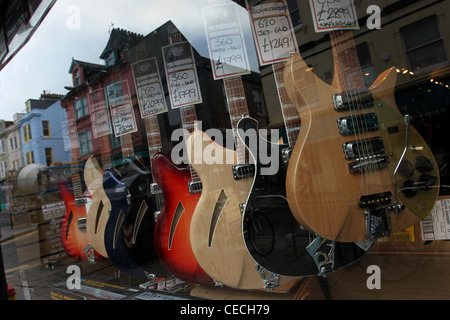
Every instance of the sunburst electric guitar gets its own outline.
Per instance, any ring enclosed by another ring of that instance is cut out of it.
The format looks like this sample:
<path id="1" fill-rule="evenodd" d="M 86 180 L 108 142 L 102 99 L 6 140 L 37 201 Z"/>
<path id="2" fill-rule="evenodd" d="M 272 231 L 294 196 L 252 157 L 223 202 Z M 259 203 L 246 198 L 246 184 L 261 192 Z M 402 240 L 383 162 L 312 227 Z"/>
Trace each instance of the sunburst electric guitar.
<path id="1" fill-rule="evenodd" d="M 199 284 L 210 285 L 214 284 L 213 279 L 207 275 L 197 261 L 191 248 L 190 231 L 191 219 L 201 193 L 202 188 L 200 180 L 192 168 L 173 163 L 169 155 L 160 151 L 152 159 L 153 178 L 162 191 L 164 198 L 164 202 L 157 219 L 155 227 L 155 245 L 156 251 L 161 262 L 169 272 L 182 280 L 193 283 Z M 191 105 L 180 109 L 183 128 L 192 133 L 196 119 L 195 107 Z"/>
<path id="2" fill-rule="evenodd" d="M 286 191 L 292 213 L 301 225 L 327 239 L 351 242 L 377 238 L 399 231 L 424 219 L 433 208 L 439 192 L 439 170 L 433 155 L 425 141 L 412 126 L 408 115 L 402 115 L 397 108 L 394 96 L 397 72 L 392 68 L 382 73 L 368 90 L 365 86 L 351 31 L 332 31 L 330 35 L 336 72 L 332 85 L 328 85 L 316 76 L 297 52 L 288 62 L 284 76 L 286 88 L 291 100 L 295 103 L 302 122 L 300 133 L 293 150 L 287 172 Z"/>

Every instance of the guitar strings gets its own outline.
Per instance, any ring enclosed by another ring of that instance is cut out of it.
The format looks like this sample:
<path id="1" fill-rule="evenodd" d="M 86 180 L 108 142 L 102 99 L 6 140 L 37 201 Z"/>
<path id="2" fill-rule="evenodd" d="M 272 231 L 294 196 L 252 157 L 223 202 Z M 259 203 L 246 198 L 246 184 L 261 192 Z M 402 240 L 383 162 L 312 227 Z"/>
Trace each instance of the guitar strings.
<path id="1" fill-rule="evenodd" d="M 345 95 L 349 108 L 351 123 L 355 131 L 355 135 L 356 147 L 359 153 L 358 160 L 354 161 L 359 161 L 361 178 L 361 189 L 363 194 L 369 194 L 370 188 L 374 184 L 372 180 L 373 175 L 371 174 L 372 168 L 370 163 L 371 157 L 374 153 L 371 145 L 368 141 L 363 139 L 364 135 L 369 132 L 368 123 L 364 117 L 364 113 L 360 112 L 363 107 L 363 102 L 361 97 L 358 93 L 364 89 L 361 68 L 359 65 L 359 59 L 357 55 L 356 46 L 352 37 L 351 30 L 332 30 L 332 36 L 336 50 L 335 51 L 339 83 L 341 86 L 342 94 Z M 361 115 L 361 120 L 357 120 L 359 115 Z"/>

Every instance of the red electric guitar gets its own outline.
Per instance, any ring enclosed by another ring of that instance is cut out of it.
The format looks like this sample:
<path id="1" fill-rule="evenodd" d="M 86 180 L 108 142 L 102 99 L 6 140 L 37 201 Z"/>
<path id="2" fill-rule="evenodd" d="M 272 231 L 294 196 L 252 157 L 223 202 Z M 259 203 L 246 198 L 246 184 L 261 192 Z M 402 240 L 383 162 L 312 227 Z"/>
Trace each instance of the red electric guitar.
<path id="1" fill-rule="evenodd" d="M 155 181 L 159 186 L 162 191 L 164 198 L 164 204 L 157 219 L 155 229 L 155 247 L 160 260 L 167 270 L 180 279 L 189 282 L 198 284 L 211 285 L 215 283 L 199 265 L 192 251 L 190 239 L 190 228 L 192 216 L 199 200 L 201 192 L 201 182 L 195 171 L 190 167 L 178 165 L 173 163 L 169 155 L 160 152 L 155 155 L 152 160 L 153 176 Z M 189 132 L 193 132 L 194 124 L 197 119 L 195 109 L 193 105 L 180 109 L 183 128 Z"/>

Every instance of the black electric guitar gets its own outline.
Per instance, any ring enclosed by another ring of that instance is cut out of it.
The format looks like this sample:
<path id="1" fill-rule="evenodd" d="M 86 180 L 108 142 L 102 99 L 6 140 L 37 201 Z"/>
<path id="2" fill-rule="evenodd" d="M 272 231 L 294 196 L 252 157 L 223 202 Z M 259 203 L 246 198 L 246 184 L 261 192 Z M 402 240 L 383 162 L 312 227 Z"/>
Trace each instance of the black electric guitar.
<path id="1" fill-rule="evenodd" d="M 290 153 L 300 130 L 301 121 L 295 107 L 290 101 L 285 90 L 282 79 L 283 75 L 284 63 L 278 63 L 273 65 L 275 80 L 280 100 L 286 132 L 286 143 L 270 142 L 267 137 L 261 135 L 256 120 L 250 117 L 242 118 L 238 123 L 238 136 L 246 146 L 255 164 L 255 178 L 244 211 L 244 237 L 247 248 L 255 260 L 262 266 L 272 272 L 287 276 L 303 276 L 328 273 L 355 261 L 365 254 L 372 244 L 371 242 L 353 243 L 341 243 L 328 240 L 307 231 L 298 223 L 292 214 L 286 196 L 286 175 Z M 257 137 L 257 141 L 251 141 L 244 137 Z M 261 161 L 261 156 L 267 156 L 266 160 Z M 262 170 L 272 171 L 266 174 Z M 272 159 L 272 163 L 268 163 L 268 159 Z"/>
<path id="2" fill-rule="evenodd" d="M 108 169 L 103 175 L 103 187 L 111 203 L 110 215 L 105 230 L 105 246 L 110 260 L 122 271 L 136 278 L 145 279 L 147 276 L 142 265 L 156 258 L 153 240 L 154 220 L 153 215 L 149 213 L 149 208 L 154 207 L 153 198 L 150 191 L 151 177 L 151 172 L 144 167 L 134 156 L 134 152 L 131 133 L 120 137 L 121 141 L 123 160 L 117 171 Z"/>

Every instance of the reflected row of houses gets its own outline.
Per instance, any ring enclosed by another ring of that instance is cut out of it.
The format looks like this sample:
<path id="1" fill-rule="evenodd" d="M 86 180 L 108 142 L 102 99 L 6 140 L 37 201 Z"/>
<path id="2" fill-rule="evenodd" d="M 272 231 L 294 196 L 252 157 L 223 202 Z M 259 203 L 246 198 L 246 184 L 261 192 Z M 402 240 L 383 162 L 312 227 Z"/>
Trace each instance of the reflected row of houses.
<path id="1" fill-rule="evenodd" d="M 169 152 L 178 141 L 170 140 L 173 130 L 182 126 L 182 117 L 179 110 L 168 108 L 167 112 L 157 115 L 157 121 L 161 146 L 155 150 L 148 141 L 148 123 L 141 115 L 136 93 L 131 65 L 136 62 L 155 56 L 159 70 L 164 70 L 161 47 L 171 44 L 173 37 L 177 37 L 177 42 L 187 41 L 172 22 L 169 21 L 145 37 L 123 29 L 111 29 L 109 40 L 99 58 L 106 63 L 98 64 L 72 59 L 68 72 L 72 75 L 73 85 L 64 87 L 69 91 L 63 95 L 42 93 L 40 99 L 30 99 L 25 103 L 26 113 L 15 114 L 14 121 L 2 121 L 0 131 L 1 148 L 0 153 L 0 180 L 3 186 L 2 199 L 2 210 L 9 210 L 8 181 L 16 181 L 20 169 L 31 164 L 39 164 L 45 167 L 62 164 L 68 167 L 73 163 L 82 165 L 89 157 L 94 156 L 101 162 L 105 154 L 109 155 L 113 163 L 120 162 L 124 154 L 122 138 L 113 133 L 97 138 L 90 105 L 93 92 L 100 92 L 109 108 L 108 94 L 129 91 L 137 127 L 131 135 L 132 150 L 126 151 L 140 158 L 149 167 L 152 154 L 160 150 Z M 202 122 L 202 129 L 215 128 L 224 131 L 231 126 L 222 82 L 214 81 L 209 59 L 203 57 L 193 48 L 202 98 L 202 102 L 194 106 L 198 117 Z M 268 116 L 263 95 L 261 81 L 258 74 L 251 74 L 242 79 L 250 113 L 265 126 Z M 169 96 L 165 72 L 160 72 L 165 97 L 169 106 Z"/>

